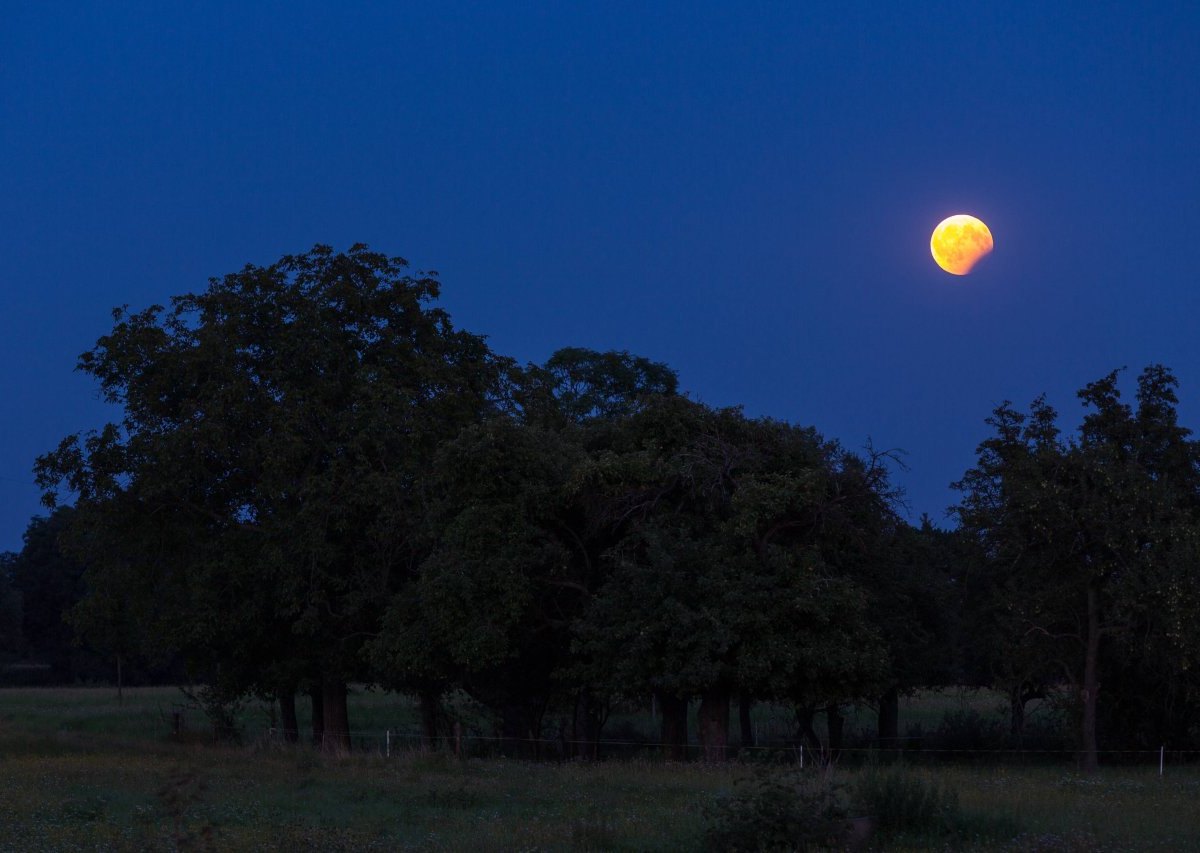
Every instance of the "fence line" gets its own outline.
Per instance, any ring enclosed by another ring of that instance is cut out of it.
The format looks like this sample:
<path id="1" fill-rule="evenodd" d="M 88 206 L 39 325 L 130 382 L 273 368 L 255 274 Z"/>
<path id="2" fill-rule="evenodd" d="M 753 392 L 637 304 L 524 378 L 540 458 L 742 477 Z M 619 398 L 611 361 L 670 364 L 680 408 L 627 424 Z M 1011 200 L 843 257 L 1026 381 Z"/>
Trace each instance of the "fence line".
<path id="1" fill-rule="evenodd" d="M 705 748 L 701 743 L 689 742 L 678 744 L 650 741 L 603 739 L 591 740 L 567 738 L 538 738 L 470 733 L 464 732 L 460 735 L 430 735 L 408 731 L 386 729 L 382 730 L 357 730 L 335 733 L 352 740 L 375 740 L 384 745 L 384 750 L 390 755 L 392 743 L 401 740 L 426 744 L 432 741 L 451 744 L 457 741 L 465 745 L 468 741 L 499 744 L 528 744 L 556 747 L 566 746 L 595 748 L 612 747 L 631 747 L 639 749 L 661 751 L 674 748 L 699 751 Z M 823 747 L 822 753 L 917 756 L 922 755 L 1032 756 L 1042 755 L 1077 756 L 1082 750 L 1075 748 L 996 748 L 873 746 L 849 746 L 836 748 Z M 1157 749 L 1097 749 L 1098 756 L 1149 756 L 1159 759 L 1160 768 L 1166 756 L 1182 759 L 1200 758 L 1200 749 L 1186 750 L 1168 749 L 1164 746 Z M 750 751 L 799 754 L 803 752 L 813 754 L 814 750 L 797 742 L 770 744 L 728 744 L 723 748 L 726 752 L 739 753 Z M 267 737 L 274 739 L 286 731 L 278 726 L 267 728 Z M 305 740 L 305 732 L 297 730 L 298 739 Z M 334 733 L 326 731 L 324 735 L 331 737 Z M 230 731 L 237 727 L 221 727 Z"/>
<path id="2" fill-rule="evenodd" d="M 682 750 L 684 755 L 704 753 L 706 746 L 701 743 L 668 744 L 660 741 L 606 739 L 590 740 L 562 737 L 519 737 L 476 733 L 460 730 L 452 734 L 431 735 L 401 729 L 361 730 L 342 732 L 323 731 L 321 737 L 346 737 L 351 743 L 350 751 L 374 751 L 366 742 L 374 742 L 382 756 L 391 757 L 394 742 L 404 742 L 408 745 L 438 743 L 453 747 L 456 754 L 466 754 L 471 743 L 498 745 L 531 745 L 544 748 L 547 753 L 561 751 L 561 758 L 569 757 L 566 747 L 583 747 L 594 753 L 626 749 L 651 752 Z M 803 767 L 806 753 L 820 760 L 828 760 L 831 755 L 869 756 L 919 758 L 923 756 L 971 756 L 995 758 L 1014 757 L 1022 758 L 1079 756 L 1082 751 L 1076 748 L 1060 748 L 924 747 L 918 737 L 900 737 L 886 740 L 893 745 L 847 746 L 834 749 L 824 745 L 817 751 L 793 738 L 767 744 L 726 744 L 721 751 L 728 757 L 751 753 L 770 753 L 794 756 Z M 1156 749 L 1098 749 L 1098 757 L 1129 757 L 1143 756 L 1157 759 L 1159 775 L 1163 775 L 1167 758 L 1184 763 L 1200 760 L 1200 749 L 1168 749 L 1163 745 Z M 203 726 L 218 736 L 221 732 L 239 736 L 245 732 L 245 727 L 211 724 Z M 276 725 L 265 728 L 265 737 L 275 742 L 288 731 Z M 173 715 L 174 735 L 183 733 L 182 715 Z M 296 729 L 296 741 L 308 741 L 305 730 Z"/>

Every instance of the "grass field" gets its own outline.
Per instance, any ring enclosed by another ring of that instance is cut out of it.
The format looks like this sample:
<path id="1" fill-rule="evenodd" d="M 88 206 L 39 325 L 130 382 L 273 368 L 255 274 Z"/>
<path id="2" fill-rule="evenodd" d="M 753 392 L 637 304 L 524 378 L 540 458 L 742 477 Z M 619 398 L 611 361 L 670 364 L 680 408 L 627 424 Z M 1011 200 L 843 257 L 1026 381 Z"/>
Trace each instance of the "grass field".
<path id="1" fill-rule="evenodd" d="M 441 753 L 360 754 L 332 759 L 306 748 L 283 747 L 260 736 L 271 721 L 265 708 L 251 703 L 241 711 L 248 738 L 242 746 L 212 746 L 198 719 L 188 718 L 193 734 L 177 740 L 170 735 L 170 712 L 180 693 L 168 688 L 131 690 L 119 706 L 111 689 L 12 689 L 0 691 L 0 850 L 344 849 L 481 850 L 697 850 L 702 843 L 706 806 L 748 772 L 743 766 L 712 767 L 651 762 L 529 763 L 500 759 L 458 761 Z M 1094 778 L 1081 777 L 1066 765 L 1034 767 L 923 767 L 917 770 L 957 791 L 967 827 L 956 839 L 902 839 L 874 849 L 1075 850 L 1200 850 L 1200 769 L 1171 766 L 1161 779 L 1155 767 L 1104 770 Z M 412 706 L 401 697 L 359 692 L 351 710 L 356 729 L 384 728 L 412 721 Z M 835 769 L 835 780 L 852 786 L 859 769 Z M 938 695 L 924 701 L 931 706 L 956 699 Z"/>

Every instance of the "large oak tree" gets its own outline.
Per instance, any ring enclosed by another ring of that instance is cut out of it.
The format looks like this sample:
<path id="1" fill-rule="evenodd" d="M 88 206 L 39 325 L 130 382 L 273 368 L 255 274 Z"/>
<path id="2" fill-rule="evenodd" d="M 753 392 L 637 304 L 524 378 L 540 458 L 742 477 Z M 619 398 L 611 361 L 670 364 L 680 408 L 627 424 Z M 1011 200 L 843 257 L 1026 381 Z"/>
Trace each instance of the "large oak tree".
<path id="1" fill-rule="evenodd" d="M 434 275 L 409 275 L 406 262 L 355 246 L 343 254 L 324 247 L 211 280 L 208 288 L 138 312 L 115 310 L 113 330 L 80 358 L 79 369 L 98 379 L 104 399 L 120 409 L 122 419 L 95 432 L 71 436 L 38 461 L 37 473 L 51 505 L 62 487 L 76 496 L 73 542 L 88 553 L 93 588 L 121 592 L 164 645 L 176 647 L 211 679 L 234 693 L 253 689 L 278 693 L 285 706 L 298 688 L 310 690 L 327 746 L 347 747 L 346 682 L 366 675 L 361 644 L 377 627 L 385 604 L 423 557 L 421 486 L 439 444 L 494 408 L 506 364 L 493 356 L 481 338 L 455 329 L 444 311 L 432 305 L 440 288 Z"/>

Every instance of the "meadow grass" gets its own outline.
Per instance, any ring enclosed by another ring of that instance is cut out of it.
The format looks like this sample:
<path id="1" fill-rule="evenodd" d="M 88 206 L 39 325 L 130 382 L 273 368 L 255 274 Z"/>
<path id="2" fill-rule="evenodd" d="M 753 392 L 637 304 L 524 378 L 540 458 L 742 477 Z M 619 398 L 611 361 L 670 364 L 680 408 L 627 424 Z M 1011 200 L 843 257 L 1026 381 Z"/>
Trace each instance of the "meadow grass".
<path id="1" fill-rule="evenodd" d="M 214 746 L 209 738 L 172 739 L 169 711 L 181 694 L 165 687 L 127 690 L 123 704 L 106 688 L 0 689 L 0 850 L 265 850 L 300 849 L 477 850 L 697 850 L 702 846 L 705 808 L 747 772 L 744 767 L 655 762 L 531 763 L 501 758 L 460 760 L 441 752 L 400 751 L 388 758 L 372 752 L 335 758 L 261 737 L 270 719 L 265 709 L 250 702 L 240 711 L 248 736 L 241 746 Z M 1161 779 L 1154 768 L 1109 768 L 1089 778 L 1067 766 L 997 767 L 946 766 L 913 768 L 957 792 L 964 821 L 954 838 L 902 838 L 876 843 L 876 850 L 1200 850 L 1200 769 L 1172 766 Z M 387 694 L 356 691 L 350 709 L 356 730 L 414 721 L 411 701 Z M 859 770 L 846 766 L 834 770 L 835 779 L 851 790 Z"/>
<path id="2" fill-rule="evenodd" d="M 1200 768 L 1173 768 L 1160 779 L 1156 768 L 1109 768 L 1089 777 L 1065 767 L 1026 767 L 994 768 L 946 766 L 916 770 L 957 792 L 963 816 L 962 836 L 956 839 L 952 849 L 1075 851 L 1200 850 L 1200 811 L 1195 807 L 1200 793 Z M 886 849 L 907 849 L 901 840 Z M 920 842 L 910 849 L 931 849 Z"/>

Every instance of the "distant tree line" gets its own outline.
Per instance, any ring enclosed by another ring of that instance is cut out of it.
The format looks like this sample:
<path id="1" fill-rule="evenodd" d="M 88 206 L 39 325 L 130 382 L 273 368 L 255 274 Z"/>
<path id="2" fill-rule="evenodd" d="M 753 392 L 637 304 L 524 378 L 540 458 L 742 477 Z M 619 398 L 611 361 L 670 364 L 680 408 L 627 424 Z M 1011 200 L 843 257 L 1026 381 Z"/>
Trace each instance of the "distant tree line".
<path id="1" fill-rule="evenodd" d="M 735 711 L 742 744 L 752 742 L 750 706 L 765 701 L 794 707 L 798 737 L 816 741 L 814 721 L 824 715 L 830 748 L 839 748 L 848 704 L 877 706 L 881 744 L 896 742 L 899 696 L 922 687 L 993 685 L 1010 696 L 1012 737 L 1019 744 L 1028 701 L 1056 693 L 1072 708 L 1084 762 L 1094 768 L 1098 747 L 1200 744 L 1196 655 L 1200 647 L 1200 450 L 1176 420 L 1176 379 L 1162 366 L 1149 367 L 1139 378 L 1136 408 L 1122 402 L 1113 373 L 1080 392 L 1089 412 L 1075 437 L 1061 435 L 1055 412 L 1040 399 L 1025 414 L 1005 403 L 988 420 L 994 431 L 962 479 L 954 531 L 904 521 L 883 452 L 850 452 L 812 429 L 705 405 L 680 394 L 671 368 L 628 353 L 565 348 L 540 365 L 522 365 L 490 350 L 484 338 L 455 328 L 437 304 L 438 279 L 359 245 L 342 254 L 322 247 L 212 280 L 207 290 L 138 312 L 115 311 L 113 330 L 78 362 L 123 417 L 97 431 L 69 436 L 35 466 L 53 515 L 32 522 L 22 551 L 0 562 L 0 650 L 34 659 L 66 654 L 71 631 L 99 657 L 132 661 L 146 673 L 183 668 L 218 697 L 270 696 L 289 737 L 298 740 L 297 697 L 311 701 L 314 739 L 335 750 L 349 745 L 347 684 L 366 683 L 418 696 L 428 738 L 447 733 L 446 697 L 461 690 L 491 710 L 506 737 L 537 739 L 550 719 L 567 720 L 576 754 L 591 755 L 612 707 L 654 696 L 668 756 L 686 755 L 689 703 L 699 702 L 697 738 L 711 761 L 725 757 Z"/>

